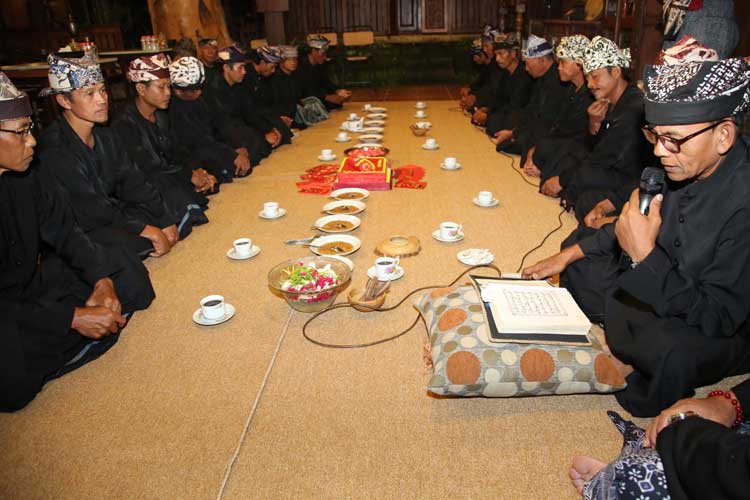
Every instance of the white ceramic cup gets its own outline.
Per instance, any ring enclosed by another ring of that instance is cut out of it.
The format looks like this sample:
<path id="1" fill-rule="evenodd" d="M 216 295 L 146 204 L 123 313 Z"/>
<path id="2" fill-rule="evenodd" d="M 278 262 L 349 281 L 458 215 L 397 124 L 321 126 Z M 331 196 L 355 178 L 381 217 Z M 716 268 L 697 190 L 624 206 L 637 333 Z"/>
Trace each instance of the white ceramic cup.
<path id="1" fill-rule="evenodd" d="M 453 222 L 444 222 L 440 224 L 440 237 L 445 240 L 452 240 L 457 239 L 461 231 L 462 227 L 460 224 Z"/>
<path id="2" fill-rule="evenodd" d="M 436 139 L 434 138 L 427 138 L 424 143 L 425 147 L 430 148 L 428 149 L 433 149 L 437 146 Z"/>
<path id="3" fill-rule="evenodd" d="M 324 158 L 331 158 L 333 155 L 333 151 L 330 149 L 322 149 L 321 152 L 321 157 Z"/>
<path id="4" fill-rule="evenodd" d="M 457 159 L 454 157 L 446 157 L 443 162 L 444 167 L 448 169 L 455 169 L 457 166 Z"/>
<path id="5" fill-rule="evenodd" d="M 220 295 L 210 295 L 200 299 L 201 311 L 202 316 L 206 319 L 212 320 L 221 318 L 225 316 L 225 304 L 224 297 Z"/>
<path id="6" fill-rule="evenodd" d="M 426 106 L 425 102 L 421 101 L 417 101 L 416 103 L 416 107 L 420 109 L 422 109 L 426 107 Z"/>
<path id="7" fill-rule="evenodd" d="M 337 136 L 337 140 L 342 141 L 342 142 L 348 140 L 348 134 L 344 131 L 340 132 L 339 132 Z"/>
<path id="8" fill-rule="evenodd" d="M 484 205 L 486 206 L 492 204 L 493 199 L 493 195 L 492 192 L 488 191 L 480 191 L 477 196 L 477 200 L 480 205 Z"/>
<path id="9" fill-rule="evenodd" d="M 234 240 L 233 245 L 236 257 L 243 257 L 247 256 L 251 253 L 252 245 L 252 240 L 249 238 L 241 238 Z"/>
<path id="10" fill-rule="evenodd" d="M 425 111 L 420 109 L 416 113 L 416 117 L 419 118 L 425 118 L 426 116 L 426 115 Z"/>
<path id="11" fill-rule="evenodd" d="M 369 104 L 364 104 L 363 108 L 365 111 L 369 111 L 372 107 L 372 105 L 368 103 Z"/>
<path id="12" fill-rule="evenodd" d="M 274 217 L 278 215 L 279 209 L 279 204 L 276 202 L 265 202 L 263 206 L 263 214 L 268 217 Z"/>
<path id="13" fill-rule="evenodd" d="M 396 273 L 398 266 L 399 262 L 399 258 L 389 257 L 380 257 L 375 260 L 375 271 L 377 279 L 381 281 L 390 280 Z"/>
<path id="14" fill-rule="evenodd" d="M 354 121 L 358 119 L 358 115 L 355 113 L 350 113 L 349 118 L 350 121 Z"/>

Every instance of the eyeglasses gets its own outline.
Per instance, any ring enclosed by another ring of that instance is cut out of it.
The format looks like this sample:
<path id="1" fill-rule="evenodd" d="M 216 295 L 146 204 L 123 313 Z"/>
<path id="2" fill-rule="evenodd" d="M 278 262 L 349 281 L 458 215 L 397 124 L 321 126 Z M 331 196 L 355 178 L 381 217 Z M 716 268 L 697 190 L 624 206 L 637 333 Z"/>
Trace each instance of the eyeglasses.
<path id="1" fill-rule="evenodd" d="M 720 121 L 680 139 L 676 139 L 665 135 L 661 135 L 651 128 L 647 126 L 642 127 L 642 130 L 646 139 L 652 144 L 656 144 L 658 140 L 668 152 L 675 154 L 680 153 L 682 144 L 699 135 L 716 127 L 726 120 L 720 120 Z"/>
<path id="2" fill-rule="evenodd" d="M 6 132 L 15 134 L 19 136 L 24 137 L 28 136 L 31 134 L 34 127 L 34 123 L 32 121 L 27 127 L 20 130 L 0 129 L 0 132 Z"/>

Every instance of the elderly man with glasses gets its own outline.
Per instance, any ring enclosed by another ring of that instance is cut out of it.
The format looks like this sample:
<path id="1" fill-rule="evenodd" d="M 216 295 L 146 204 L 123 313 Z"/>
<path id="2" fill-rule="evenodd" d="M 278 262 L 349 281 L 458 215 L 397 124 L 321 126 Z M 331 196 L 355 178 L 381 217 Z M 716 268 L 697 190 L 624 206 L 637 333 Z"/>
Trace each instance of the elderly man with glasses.
<path id="1" fill-rule="evenodd" d="M 541 279 L 563 271 L 569 283 L 581 279 L 602 284 L 598 293 L 603 297 L 606 344 L 629 385 L 616 395 L 621 405 L 635 416 L 654 416 L 674 402 L 692 394 L 694 388 L 710 384 L 741 371 L 750 357 L 750 329 L 747 324 L 750 313 L 750 142 L 739 133 L 738 122 L 750 105 L 750 66 L 743 58 L 717 61 L 692 60 L 646 68 L 645 131 L 669 179 L 664 193 L 654 196 L 646 216 L 639 210 L 639 190 L 634 190 L 616 222 L 605 225 L 593 235 L 524 270 L 525 276 Z"/>

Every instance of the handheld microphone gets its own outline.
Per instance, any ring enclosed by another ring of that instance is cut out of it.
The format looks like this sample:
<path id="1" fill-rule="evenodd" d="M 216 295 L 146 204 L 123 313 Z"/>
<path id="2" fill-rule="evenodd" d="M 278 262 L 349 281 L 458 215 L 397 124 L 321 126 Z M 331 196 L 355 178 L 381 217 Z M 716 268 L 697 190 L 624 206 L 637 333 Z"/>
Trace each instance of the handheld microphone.
<path id="1" fill-rule="evenodd" d="M 649 206 L 652 200 L 655 196 L 663 191 L 665 180 L 665 172 L 662 168 L 652 167 L 646 167 L 643 171 L 641 177 L 639 189 L 639 211 L 644 215 L 648 215 L 649 211 Z"/>

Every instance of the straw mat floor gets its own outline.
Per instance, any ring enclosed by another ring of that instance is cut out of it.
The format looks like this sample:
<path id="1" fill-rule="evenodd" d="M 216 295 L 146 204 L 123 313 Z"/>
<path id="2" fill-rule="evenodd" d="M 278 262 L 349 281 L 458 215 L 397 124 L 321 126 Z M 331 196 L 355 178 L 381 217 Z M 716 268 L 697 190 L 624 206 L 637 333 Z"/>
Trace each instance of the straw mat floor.
<path id="1" fill-rule="evenodd" d="M 362 350 L 338 350 L 319 348 L 301 338 L 301 326 L 307 316 L 294 312 L 267 290 L 266 273 L 277 262 L 306 254 L 305 249 L 283 245 L 283 239 L 307 236 L 326 199 L 297 193 L 294 184 L 304 169 L 314 166 L 321 147 L 341 153 L 345 146 L 332 141 L 346 113 L 338 112 L 327 122 L 305 131 L 293 144 L 276 152 L 249 178 L 225 186 L 211 202 L 210 221 L 162 259 L 147 261 L 158 297 L 150 309 L 136 314 L 117 345 L 101 359 L 47 386 L 25 410 L 0 417 L 0 498 L 121 499 L 421 498 L 564 499 L 577 497 L 565 477 L 572 454 L 582 452 L 603 458 L 613 457 L 619 449 L 619 438 L 604 411 L 618 408 L 613 396 L 578 396 L 514 399 L 440 399 L 427 395 L 423 356 L 423 326 L 394 342 Z M 499 267 L 514 272 L 522 255 L 557 225 L 558 202 L 538 195 L 476 129 L 447 101 L 430 101 L 428 111 L 440 149 L 433 152 L 419 148 L 423 140 L 412 136 L 407 127 L 415 111 L 410 102 L 384 102 L 390 111 L 384 139 L 395 165 L 413 163 L 426 166 L 428 187 L 423 191 L 402 189 L 372 193 L 358 235 L 364 244 L 352 258 L 356 265 L 353 284 L 362 286 L 376 244 L 391 234 L 417 235 L 423 245 L 420 255 L 401 261 L 407 275 L 393 284 L 390 304 L 417 286 L 446 284 L 466 268 L 455 257 L 458 250 L 474 247 L 492 249 Z M 331 314 L 312 328 L 313 335 L 331 342 L 360 342 L 395 333 L 413 321 L 414 309 L 406 307 L 388 315 L 364 315 L 348 310 Z M 239 311 L 231 321 L 217 327 L 200 327 L 190 320 L 201 296 L 221 292 Z M 263 249 L 259 256 L 247 261 L 231 261 L 224 256 L 233 239 L 247 235 Z M 445 219 L 463 223 L 466 240 L 447 245 L 431 239 L 430 233 Z M 575 223 L 566 213 L 563 227 L 528 262 L 553 253 Z M 289 211 L 285 217 L 270 222 L 257 217 L 263 201 L 276 200 Z M 470 203 L 474 193 L 491 188 L 501 200 L 498 209 L 481 209 Z M 457 156 L 464 169 L 448 173 L 438 167 L 444 156 Z"/>

